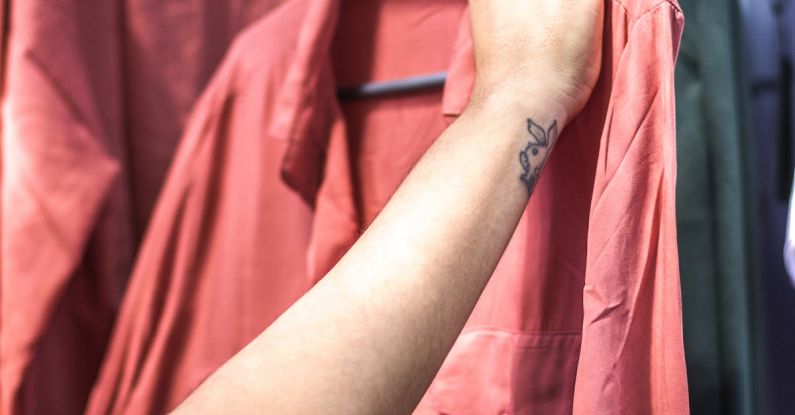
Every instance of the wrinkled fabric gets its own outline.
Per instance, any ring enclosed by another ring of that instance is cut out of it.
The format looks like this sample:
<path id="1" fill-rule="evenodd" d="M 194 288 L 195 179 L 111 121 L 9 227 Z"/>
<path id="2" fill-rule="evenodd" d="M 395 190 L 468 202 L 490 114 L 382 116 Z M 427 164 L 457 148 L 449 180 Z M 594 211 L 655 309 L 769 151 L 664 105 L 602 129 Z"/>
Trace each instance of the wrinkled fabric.
<path id="1" fill-rule="evenodd" d="M 422 153 L 465 106 L 475 73 L 464 1 L 426 3 L 300 0 L 288 3 L 241 35 L 194 113 L 142 247 L 99 380 L 92 393 L 89 413 L 158 413 L 172 408 L 210 373 L 243 346 L 327 272 L 377 214 Z M 674 203 L 676 166 L 673 88 L 673 68 L 683 17 L 675 1 L 626 1 L 608 1 L 603 72 L 590 104 L 562 135 L 512 241 L 468 324 L 416 412 L 441 414 L 534 413 L 611 413 L 688 414 L 687 388 L 682 342 Z M 450 73 L 444 91 L 340 103 L 335 98 L 336 87 L 446 70 Z"/>
<path id="2" fill-rule="evenodd" d="M 305 270 L 305 257 L 311 235 L 313 217 L 311 207 L 281 182 L 281 162 L 288 154 L 288 141 L 275 139 L 268 129 L 283 109 L 276 98 L 287 74 L 286 63 L 301 40 L 294 30 L 283 30 L 300 24 L 304 8 L 302 2 L 289 2 L 253 26 L 234 42 L 225 60 L 207 88 L 190 119 L 141 248 L 107 354 L 86 412 L 90 414 L 125 413 L 165 413 L 177 404 L 210 373 L 253 338 L 311 286 Z M 334 107 L 312 106 L 317 131 L 337 137 L 344 135 L 344 127 L 334 120 Z M 324 82 L 314 90 L 320 102 L 331 103 L 334 96 L 327 72 L 319 68 Z M 324 149 L 330 154 L 347 154 L 333 138 Z M 276 28 L 281 30 L 278 42 L 271 42 Z M 346 174 L 343 162 L 341 171 L 329 171 L 327 175 Z M 347 193 L 351 190 L 331 190 Z"/>
<path id="3" fill-rule="evenodd" d="M 125 121 L 128 151 L 128 168 L 130 172 L 130 188 L 136 237 L 140 238 L 145 229 L 190 111 L 222 59 L 236 34 L 285 0 L 144 0 L 125 0 L 123 35 L 125 74 Z"/>
<path id="4" fill-rule="evenodd" d="M 434 413 L 572 413 L 581 414 L 614 413 L 675 414 L 688 413 L 687 383 L 683 355 L 674 197 L 676 171 L 673 87 L 673 67 L 683 20 L 675 2 L 606 2 L 605 44 L 602 74 L 588 105 L 562 134 L 507 251 L 459 339 L 426 396 L 419 410 Z M 571 306 L 581 302 L 583 309 Z"/>
<path id="5" fill-rule="evenodd" d="M 629 10 L 614 3 L 608 6 L 607 38 L 612 39 L 604 59 L 607 68 L 587 109 L 562 135 L 525 214 L 501 262 L 462 334 L 417 411 L 421 413 L 572 413 L 613 413 L 684 413 L 688 412 L 681 344 L 673 185 L 675 178 L 672 70 L 682 20 L 677 8 L 668 2 L 640 13 L 646 17 L 637 23 Z M 388 125 L 406 125 L 402 100 L 390 111 L 387 104 L 345 103 L 354 159 L 357 203 L 365 227 L 371 222 L 430 143 L 425 137 L 409 134 L 400 137 L 402 145 L 397 147 Z M 459 114 L 474 77 L 468 29 L 465 19 L 451 67 L 443 105 L 445 114 Z M 648 246 L 648 253 L 625 251 L 625 246 Z M 646 216 L 649 223 L 628 223 L 625 218 Z M 569 304 L 584 301 L 585 317 Z M 623 110 L 621 120 L 610 118 L 617 105 Z M 673 343 L 652 345 L 651 339 L 664 337 Z M 346 19 L 358 20 L 343 13 L 340 32 L 346 32 Z M 653 369 L 661 374 L 657 380 L 639 368 Z M 355 108 L 365 106 L 376 107 L 362 116 Z M 603 148 L 592 130 L 604 131 Z M 647 389 L 633 390 L 648 375 Z M 317 265 L 318 277 L 333 264 Z M 635 118 L 623 112 L 628 108 L 638 108 Z M 641 144 L 636 137 L 657 137 Z M 646 306 L 650 303 L 665 304 L 656 310 Z M 442 129 L 427 132 L 433 139 Z M 660 361 L 651 359 L 651 355 L 667 356 Z M 671 39 L 666 46 L 658 39 Z M 655 336 L 653 323 L 661 332 Z"/>
<path id="6" fill-rule="evenodd" d="M 0 241 L 0 413 L 81 413 L 100 363 L 132 264 L 137 244 L 166 171 L 188 111 L 220 59 L 234 33 L 278 3 L 272 0 L 218 2 L 198 0 L 159 2 L 149 0 L 107 1 L 92 0 L 44 1 L 40 0 L 2 1 L 3 56 L 2 147 Z"/>
<path id="7" fill-rule="evenodd" d="M 319 53 L 330 48 L 334 26 L 303 24 L 334 19 L 336 4 L 312 1 L 290 2 L 249 29 L 236 41 L 193 114 L 141 250 L 101 373 L 93 391 L 88 413 L 162 413 L 174 407 L 209 374 L 251 340 L 315 282 L 309 267 L 316 263 L 334 263 L 354 241 L 361 226 L 353 204 L 347 130 L 335 98 L 336 91 L 328 55 Z M 430 12 L 424 30 L 452 49 L 463 7 L 460 2 L 454 9 L 429 6 L 429 10 L 443 10 L 442 16 Z M 447 123 L 440 113 L 438 93 L 423 97 L 406 97 L 406 121 L 416 121 L 418 112 L 440 131 Z M 210 197 L 198 194 L 200 188 L 227 189 Z M 416 125 L 414 131 L 432 141 L 438 133 L 428 136 L 427 127 Z M 207 245 L 200 251 L 188 247 L 199 239 Z M 443 53 L 437 60 L 440 70 L 448 63 Z M 312 190 L 298 193 L 283 184 L 283 180 L 296 188 Z M 212 234 L 201 234 L 210 223 L 215 229 Z M 279 33 L 280 42 L 264 42 Z M 302 175 L 289 175 L 300 165 Z M 440 30 L 438 23 L 454 30 Z M 201 154 L 193 148 L 208 147 Z M 223 153 L 225 162 L 214 161 Z M 307 96 L 294 93 L 299 87 Z"/>
<path id="8" fill-rule="evenodd" d="M 123 157 L 119 48 L 113 36 L 118 6 L 111 2 L 75 2 L 71 4 L 29 1 L 12 3 L 5 68 L 5 93 L 3 100 L 2 244 L 1 248 L 2 319 L 0 341 L 0 413 L 44 413 L 60 407 L 66 413 L 80 413 L 112 323 L 114 303 L 119 300 L 124 268 L 131 262 L 132 247 L 124 211 L 113 205 L 127 196 L 121 183 Z M 87 255 L 89 245 L 98 249 Z M 71 17 L 79 14 L 84 20 Z"/>

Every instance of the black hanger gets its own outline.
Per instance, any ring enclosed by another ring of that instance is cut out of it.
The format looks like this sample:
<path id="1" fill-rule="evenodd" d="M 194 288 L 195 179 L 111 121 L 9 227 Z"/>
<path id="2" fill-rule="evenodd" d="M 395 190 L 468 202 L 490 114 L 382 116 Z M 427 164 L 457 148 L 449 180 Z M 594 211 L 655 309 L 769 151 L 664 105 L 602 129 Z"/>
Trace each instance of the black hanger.
<path id="1" fill-rule="evenodd" d="M 428 89 L 442 88 L 446 82 L 447 76 L 446 71 L 430 74 L 396 80 L 380 81 L 357 86 L 339 88 L 337 97 L 341 100 L 347 100 L 380 97 L 415 92 Z"/>

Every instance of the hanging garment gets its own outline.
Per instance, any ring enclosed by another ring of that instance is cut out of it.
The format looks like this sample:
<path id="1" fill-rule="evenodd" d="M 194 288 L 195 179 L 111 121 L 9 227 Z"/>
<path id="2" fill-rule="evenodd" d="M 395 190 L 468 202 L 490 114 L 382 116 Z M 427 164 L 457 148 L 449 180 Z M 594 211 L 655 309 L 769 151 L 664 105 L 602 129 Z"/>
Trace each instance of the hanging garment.
<path id="1" fill-rule="evenodd" d="M 759 93 L 751 103 L 753 119 L 749 123 L 755 131 L 776 131 L 772 135 L 750 135 L 749 151 L 756 155 L 757 180 L 753 185 L 756 207 L 755 224 L 760 253 L 759 278 L 761 299 L 759 309 L 764 341 L 760 345 L 763 362 L 764 397 L 768 414 L 783 414 L 791 412 L 795 401 L 795 378 L 791 375 L 795 369 L 795 333 L 792 329 L 792 322 L 795 318 L 795 294 L 780 255 L 785 239 L 789 195 L 795 158 L 795 138 L 793 105 L 795 77 L 793 45 L 795 38 L 795 4 L 790 0 L 778 0 L 774 8 L 778 15 L 773 17 L 765 30 L 778 30 L 779 46 L 778 66 L 781 76 L 775 94 L 781 106 L 773 109 L 759 101 Z M 760 44 L 747 45 L 749 52 L 766 46 Z M 756 8 L 762 7 L 754 2 Z"/>
<path id="2" fill-rule="evenodd" d="M 785 240 L 789 196 L 795 164 L 795 138 L 792 133 L 791 100 L 793 73 L 791 59 L 787 54 L 795 15 L 790 14 L 788 23 L 785 16 L 790 2 L 748 1 L 741 4 L 744 39 L 743 69 L 746 73 L 748 99 L 747 142 L 745 152 L 753 156 L 751 196 L 753 203 L 752 227 L 759 257 L 753 281 L 759 303 L 756 307 L 758 327 L 752 338 L 761 340 L 755 347 L 761 357 L 758 370 L 760 407 L 752 413 L 789 413 L 795 402 L 792 392 L 795 388 L 795 379 L 790 375 L 795 368 L 795 333 L 791 329 L 791 322 L 795 317 L 795 294 L 790 284 L 780 250 Z"/>
<path id="3" fill-rule="evenodd" d="M 124 32 L 122 41 L 124 50 L 125 126 L 129 175 L 135 233 L 137 240 L 141 238 L 173 157 L 174 152 L 190 112 L 238 32 L 286 0 L 170 0 L 165 2 L 158 0 L 124 0 Z"/>
<path id="4" fill-rule="evenodd" d="M 753 205 L 752 226 L 758 260 L 753 275 L 756 304 L 755 311 L 757 328 L 752 339 L 763 339 L 753 346 L 759 355 L 755 379 L 759 405 L 753 413 L 788 413 L 795 403 L 791 390 L 795 390 L 795 380 L 790 376 L 795 367 L 795 357 L 791 352 L 795 347 L 795 334 L 790 329 L 788 322 L 795 319 L 795 291 L 789 290 L 789 283 L 780 250 L 785 240 L 789 194 L 795 166 L 795 137 L 792 136 L 788 111 L 792 69 L 783 53 L 785 41 L 783 29 L 777 25 L 776 5 L 769 1 L 746 2 L 741 3 L 744 39 L 744 63 L 748 108 L 746 153 L 753 155 L 753 184 L 750 188 Z"/>
<path id="5" fill-rule="evenodd" d="M 122 102 L 118 44 L 113 35 L 118 7 L 114 2 L 94 1 L 60 3 L 29 1 L 9 1 L 8 49 L 5 57 L 3 111 L 2 235 L 0 280 L 2 296 L 0 344 L 0 414 L 80 412 L 99 364 L 112 323 L 115 304 L 119 299 L 124 270 L 132 261 L 132 242 L 125 209 L 128 195 L 119 183 L 124 180 L 121 107 Z"/>
<path id="6" fill-rule="evenodd" d="M 416 412 L 422 413 L 482 414 L 494 413 L 688 413 L 682 348 L 673 191 L 675 178 L 672 71 L 682 20 L 674 3 L 608 2 L 603 75 L 587 108 L 563 133 L 511 242 L 463 332 Z M 431 143 L 412 135 L 395 137 L 388 126 L 409 124 L 400 115 L 377 109 L 368 114 L 347 117 L 354 158 L 356 198 L 365 227 L 373 220 L 412 165 Z M 464 18 L 442 105 L 445 114 L 456 115 L 463 111 L 474 76 L 467 23 Z M 356 112 L 364 103 L 345 104 L 346 114 Z M 318 277 L 333 264 L 317 264 Z M 342 13 L 341 31 L 348 27 L 345 17 L 358 20 Z M 571 304 L 583 304 L 584 311 Z"/>
<path id="7" fill-rule="evenodd" d="M 743 130 L 744 111 L 741 105 L 740 50 L 734 41 L 740 36 L 740 23 L 735 9 L 724 4 L 694 0 L 681 0 L 681 4 L 688 18 L 688 28 L 684 31 L 676 75 L 679 180 L 677 186 L 677 219 L 683 298 L 684 333 L 692 414 L 755 414 L 753 347 L 751 272 L 753 259 L 751 241 L 748 232 L 750 209 L 749 177 L 751 166 Z"/>
<path id="8" fill-rule="evenodd" d="M 210 76 L 234 33 L 278 3 L 274 0 L 216 2 L 209 0 L 176 0 L 165 3 L 148 0 L 107 1 L 103 0 L 25 1 L 6 0 L 2 2 L 3 75 L 0 228 L 0 414 L 45 413 L 72 414 L 82 413 L 103 354 L 132 263 L 138 238 L 147 221 L 149 207 L 158 192 L 188 110 Z"/>
<path id="9" fill-rule="evenodd" d="M 366 2 L 343 3 L 342 19 L 371 14 L 370 30 L 384 30 L 377 36 L 361 36 L 344 20 L 336 29 L 340 1 L 302 0 L 288 3 L 241 36 L 194 114 L 143 246 L 88 413 L 158 413 L 173 407 L 208 374 L 250 340 L 335 263 L 386 202 L 409 169 L 446 125 L 442 113 L 455 116 L 466 106 L 474 72 L 467 22 L 457 1 L 421 5 L 381 1 L 388 13 Z M 510 246 L 463 333 L 418 409 L 417 413 L 639 413 L 682 414 L 688 411 L 682 342 L 674 208 L 675 154 L 673 107 L 673 66 L 683 19 L 675 1 L 607 1 L 603 73 L 589 106 L 561 137 Z M 436 72 L 439 56 L 449 58 L 449 80 L 442 96 L 432 93 L 339 105 L 335 98 L 336 80 L 355 82 Z M 433 21 L 439 37 L 428 43 L 442 45 L 435 58 L 409 48 L 413 29 Z M 371 39 L 370 55 L 359 55 L 345 39 Z M 308 203 L 304 206 L 278 181 L 277 174 Z"/>
<path id="10" fill-rule="evenodd" d="M 280 314 L 313 284 L 305 264 L 336 262 L 358 236 L 359 224 L 352 196 L 347 130 L 338 106 L 328 52 L 333 35 L 336 4 L 314 1 L 289 2 L 250 28 L 234 44 L 194 112 L 142 247 L 105 361 L 87 412 L 91 414 L 122 413 L 163 413 L 177 405 L 201 381 L 269 325 Z M 464 2 L 455 2 L 455 8 L 428 3 L 421 27 L 449 52 L 436 48 L 436 64 L 443 69 L 453 48 Z M 407 97 L 402 106 L 410 123 L 422 117 L 434 125 L 431 137 L 426 126 L 409 124 L 401 129 L 407 134 L 414 132 L 432 141 L 446 124 L 439 107 L 439 94 L 422 97 Z M 419 59 L 414 64 L 426 64 L 408 70 L 427 70 L 434 63 Z M 298 194 L 281 182 L 283 177 L 294 187 L 312 190 Z M 289 166 L 300 166 L 301 175 L 288 176 Z M 412 46 L 412 34 L 406 34 L 403 45 Z M 203 240 L 201 249 L 192 246 Z M 324 246 L 322 253 L 312 246 Z"/>
<path id="11" fill-rule="evenodd" d="M 743 34 L 745 80 L 748 99 L 747 141 L 745 152 L 753 156 L 751 196 L 753 204 L 752 227 L 758 260 L 753 274 L 758 304 L 756 309 L 758 329 L 753 338 L 763 339 L 754 345 L 761 357 L 757 371 L 760 406 L 754 413 L 788 413 L 795 402 L 791 392 L 795 386 L 791 374 L 795 367 L 795 357 L 791 352 L 795 346 L 795 334 L 791 334 L 788 322 L 795 318 L 795 292 L 790 291 L 784 264 L 780 255 L 786 232 L 787 205 L 794 164 L 795 144 L 788 132 L 789 115 L 785 113 L 788 99 L 785 93 L 791 74 L 781 53 L 784 40 L 777 24 L 776 5 L 769 1 L 746 1 L 741 3 Z"/>

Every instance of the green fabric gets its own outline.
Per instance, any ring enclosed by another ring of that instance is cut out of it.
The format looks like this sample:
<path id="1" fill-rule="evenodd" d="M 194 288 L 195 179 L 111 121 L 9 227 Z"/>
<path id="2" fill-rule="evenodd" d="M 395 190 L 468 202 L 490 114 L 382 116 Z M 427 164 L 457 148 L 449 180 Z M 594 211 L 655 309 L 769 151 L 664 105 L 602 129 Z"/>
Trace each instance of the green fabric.
<path id="1" fill-rule="evenodd" d="M 755 414 L 753 384 L 751 305 L 748 275 L 752 259 L 748 244 L 748 220 L 747 163 L 744 148 L 739 90 L 740 80 L 736 66 L 739 50 L 733 46 L 739 25 L 731 2 L 711 0 L 680 0 L 686 21 L 676 72 L 678 166 L 677 218 L 683 302 L 684 334 L 692 414 L 711 415 Z"/>

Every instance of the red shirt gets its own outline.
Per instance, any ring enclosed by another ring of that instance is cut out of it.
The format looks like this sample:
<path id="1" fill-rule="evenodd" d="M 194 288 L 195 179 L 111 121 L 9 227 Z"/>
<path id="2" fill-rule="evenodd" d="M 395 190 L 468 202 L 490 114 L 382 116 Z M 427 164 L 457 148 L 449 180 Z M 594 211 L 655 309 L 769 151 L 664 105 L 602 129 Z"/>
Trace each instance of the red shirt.
<path id="1" fill-rule="evenodd" d="M 3 78 L 0 225 L 0 414 L 40 413 L 81 414 L 103 357 L 104 351 L 141 236 L 190 109 L 237 31 L 272 8 L 279 0 L 171 0 L 167 2 L 148 0 L 0 0 Z"/>
<path id="2" fill-rule="evenodd" d="M 255 336 L 336 262 L 383 206 L 406 173 L 448 123 L 466 104 L 474 73 L 464 2 L 439 2 L 430 6 L 394 1 L 362 8 L 344 3 L 340 28 L 336 29 L 340 1 L 301 0 L 289 3 L 249 29 L 236 43 L 193 115 L 146 237 L 101 375 L 93 393 L 89 413 L 152 413 L 172 408 L 210 373 Z M 491 413 L 682 414 L 689 412 L 682 338 L 674 201 L 676 163 L 673 87 L 673 67 L 684 18 L 675 1 L 645 0 L 607 2 L 602 76 L 586 109 L 563 132 L 505 255 L 459 339 L 420 406 L 417 413 L 482 414 Z M 449 79 L 444 92 L 339 104 L 335 92 L 339 83 L 407 76 L 441 69 L 449 67 Z M 350 25 L 358 22 L 376 33 L 366 38 Z M 363 45 L 345 45 L 353 40 L 370 39 L 371 45 Z"/>

